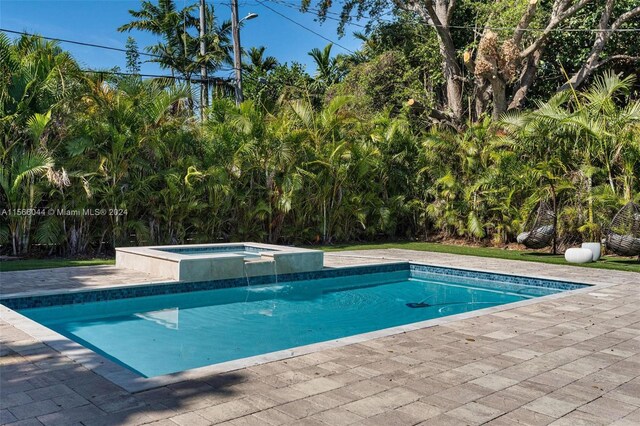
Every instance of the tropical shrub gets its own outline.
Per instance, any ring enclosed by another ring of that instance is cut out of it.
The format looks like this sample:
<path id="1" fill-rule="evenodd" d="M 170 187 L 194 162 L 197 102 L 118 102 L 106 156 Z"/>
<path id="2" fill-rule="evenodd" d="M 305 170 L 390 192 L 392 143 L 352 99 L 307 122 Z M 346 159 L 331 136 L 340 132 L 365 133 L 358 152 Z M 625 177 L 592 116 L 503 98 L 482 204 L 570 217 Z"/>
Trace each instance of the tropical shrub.
<path id="1" fill-rule="evenodd" d="M 255 97 L 238 106 L 230 99 L 217 96 L 203 112 L 204 120 L 194 118 L 192 90 L 173 82 L 81 72 L 76 62 L 55 44 L 27 36 L 12 42 L 0 35 L 1 74 L 0 79 L 0 251 L 16 255 L 34 253 L 78 255 L 109 253 L 117 246 L 251 240 L 290 244 L 334 243 L 359 240 L 456 238 L 483 244 L 511 244 L 538 201 L 551 198 L 557 201 L 560 240 L 566 244 L 597 239 L 617 208 L 640 194 L 640 102 L 633 97 L 633 79 L 606 73 L 585 90 L 561 92 L 528 111 L 505 114 L 499 122 L 484 116 L 458 130 L 447 124 L 430 125 L 399 106 L 404 93 L 394 97 L 394 86 L 404 84 L 367 71 L 367 84 L 356 90 L 367 99 L 340 94 L 358 73 L 380 62 L 358 63 L 340 84 L 330 84 L 337 63 L 325 63 L 326 55 L 318 50 L 318 60 L 330 66 L 318 84 L 300 68 L 271 64 L 262 69 L 261 53 L 256 51 L 253 65 L 268 80 L 283 76 L 297 87 L 282 82 L 282 89 L 253 87 Z M 393 53 L 394 60 L 407 61 L 407 56 Z M 40 214 L 17 214 L 35 208 Z"/>

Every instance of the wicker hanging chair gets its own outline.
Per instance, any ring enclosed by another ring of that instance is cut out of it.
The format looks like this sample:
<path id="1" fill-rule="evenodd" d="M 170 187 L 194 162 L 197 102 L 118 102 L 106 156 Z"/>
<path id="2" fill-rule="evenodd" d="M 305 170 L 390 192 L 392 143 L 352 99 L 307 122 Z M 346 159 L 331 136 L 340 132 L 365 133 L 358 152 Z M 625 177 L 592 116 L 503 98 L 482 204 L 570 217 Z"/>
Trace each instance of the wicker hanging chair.
<path id="1" fill-rule="evenodd" d="M 537 209 L 533 211 L 525 225 L 525 231 L 517 236 L 517 242 L 522 244 L 531 249 L 539 249 L 550 246 L 555 236 L 555 226 L 556 213 L 547 201 L 541 201 L 538 205 Z"/>
<path id="2" fill-rule="evenodd" d="M 636 256 L 640 255 L 640 206 L 630 201 L 616 213 L 609 227 L 606 231 L 605 243 L 607 248 L 617 254 L 623 256 Z"/>

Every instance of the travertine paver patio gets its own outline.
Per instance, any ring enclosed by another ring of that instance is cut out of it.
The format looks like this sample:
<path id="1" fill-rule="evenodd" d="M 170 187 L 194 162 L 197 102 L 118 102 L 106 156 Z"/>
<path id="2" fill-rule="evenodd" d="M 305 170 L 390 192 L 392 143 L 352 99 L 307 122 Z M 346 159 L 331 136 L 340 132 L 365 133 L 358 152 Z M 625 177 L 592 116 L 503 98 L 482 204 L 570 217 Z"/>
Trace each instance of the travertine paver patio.
<path id="1" fill-rule="evenodd" d="M 0 292 L 4 295 L 34 291 L 43 292 L 64 289 L 91 289 L 109 286 L 124 285 L 158 281 L 162 282 L 169 281 L 169 278 L 151 275 L 133 270 L 117 268 L 114 266 L 103 265 L 87 267 L 76 267 L 10 272 L 0 272 Z"/>
<path id="2" fill-rule="evenodd" d="M 52 424 L 106 424 L 209 425 L 276 425 L 280 424 L 337 425 L 347 424 L 390 425 L 430 424 L 557 425 L 595 424 L 640 425 L 640 274 L 400 250 L 375 250 L 326 254 L 326 264 L 332 266 L 404 259 L 436 264 L 550 277 L 612 285 L 585 292 L 415 331 L 337 348 L 132 394 L 124 390 L 0 320 L 1 351 L 0 422 L 27 425 Z M 16 291 L 39 291 L 38 279 L 44 280 L 48 289 L 84 286 L 86 276 L 87 287 L 124 284 L 130 279 L 111 267 L 0 274 L 3 295 Z M 95 278 L 100 271 L 107 273 L 103 279 Z"/>

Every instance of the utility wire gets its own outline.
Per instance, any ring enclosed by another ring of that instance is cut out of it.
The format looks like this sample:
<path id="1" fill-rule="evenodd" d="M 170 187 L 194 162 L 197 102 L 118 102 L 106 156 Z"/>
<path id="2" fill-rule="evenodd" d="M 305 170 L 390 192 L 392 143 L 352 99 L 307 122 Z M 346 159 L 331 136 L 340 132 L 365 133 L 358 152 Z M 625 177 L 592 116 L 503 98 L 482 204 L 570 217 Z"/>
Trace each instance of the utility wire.
<path id="1" fill-rule="evenodd" d="M 2 28 L 0 28 L 0 32 L 1 31 L 14 34 L 22 35 L 39 37 L 46 40 L 54 41 L 84 46 L 122 52 L 127 52 L 126 49 L 83 42 L 78 41 L 74 40 L 64 39 L 49 37 L 37 34 L 30 33 Z M 144 52 L 137 52 L 141 55 L 157 58 L 161 58 L 162 56 Z"/>
<path id="2" fill-rule="evenodd" d="M 13 34 L 39 37 L 46 40 L 54 41 L 121 52 L 127 53 L 126 49 L 67 39 L 56 38 L 22 31 L 18 31 L 4 28 L 0 28 L 0 31 Z M 557 32 L 640 32 L 640 28 L 596 29 L 598 28 L 555 28 L 549 31 Z M 352 53 L 353 51 L 339 44 L 309 28 L 293 20 L 281 13 L 265 4 L 261 0 L 256 0 L 257 4 L 261 5 L 288 20 L 322 38 Z M 448 25 L 447 28 L 454 29 L 478 30 L 476 26 Z M 273 2 L 288 7 L 293 8 L 297 7 L 293 3 L 289 3 L 284 0 L 270 0 Z M 517 29 L 514 27 L 482 27 L 491 30 L 500 31 L 513 30 Z M 137 52 L 142 56 L 157 58 L 162 58 L 162 56 L 145 52 Z M 542 31 L 546 30 L 543 28 L 527 28 L 520 30 L 529 32 Z M 225 71 L 234 70 L 232 68 L 221 68 L 218 70 Z M 353 23 L 347 23 L 350 25 L 365 27 L 364 25 Z M 337 18 L 326 17 L 328 18 L 338 20 Z M 314 12 L 318 9 L 310 9 Z M 364 18 L 373 19 L 370 17 L 362 17 Z"/>
<path id="3" fill-rule="evenodd" d="M 262 1 L 256 0 L 260 5 L 266 8 L 287 20 L 306 30 L 327 41 L 345 50 L 350 53 L 355 54 L 354 51 L 336 42 L 313 30 L 302 24 L 290 18 L 284 14 L 274 9 L 266 4 Z"/>
<path id="4" fill-rule="evenodd" d="M 163 75 L 149 74 L 135 73 L 131 73 L 109 70 L 99 70 L 81 69 L 78 71 L 85 73 L 100 74 L 104 74 L 124 76 L 132 76 L 152 78 L 160 78 L 177 80 L 193 82 L 201 83 L 203 80 L 199 78 L 190 78 L 178 76 Z M 224 82 L 229 82 L 231 79 L 220 77 L 216 77 L 212 76 L 203 81 L 215 82 L 221 81 Z"/>
<path id="5" fill-rule="evenodd" d="M 11 29 L 0 28 L 0 32 L 1 31 L 13 34 L 21 35 L 38 37 L 47 40 L 89 47 L 109 50 L 123 52 L 127 53 L 126 49 L 96 44 L 81 42 L 76 40 L 64 39 L 40 35 L 41 34 L 30 33 L 22 31 L 10 30 Z M 161 58 L 163 56 L 144 52 L 137 51 L 140 55 L 157 58 Z M 218 71 L 228 71 L 234 68 L 218 68 Z M 194 61 L 188 61 L 192 64 L 199 65 Z"/>
<path id="6" fill-rule="evenodd" d="M 615 29 L 583 28 L 552 28 L 550 32 L 591 32 L 595 33 L 608 32 L 612 33 L 623 32 L 640 32 L 640 28 L 619 28 Z M 479 27 L 464 25 L 435 25 L 429 22 L 429 26 L 435 27 L 435 26 L 452 29 L 473 30 L 477 30 Z M 302 13 L 295 3 L 284 0 L 266 0 L 273 3 L 287 7 L 296 9 Z M 488 27 L 482 26 L 483 29 L 501 31 L 516 30 L 516 27 Z M 519 29 L 519 30 L 531 32 L 542 32 L 547 31 L 546 28 L 538 28 L 534 27 L 530 28 Z M 331 14 L 336 16 L 340 16 L 340 18 L 325 16 L 326 19 L 332 19 L 338 21 L 342 20 L 341 15 L 335 12 L 327 11 L 326 14 Z M 346 25 L 364 26 L 361 24 L 345 22 Z M 378 19 L 371 16 L 362 16 L 362 19 Z M 318 9 L 309 8 L 308 11 L 319 13 Z M 257 4 L 265 6 L 260 0 L 256 0 Z M 393 12 L 387 12 L 379 16 L 389 15 Z M 383 22 L 393 22 L 391 21 L 380 21 Z"/>
<path id="7" fill-rule="evenodd" d="M 547 31 L 554 32 L 591 32 L 595 33 L 608 32 L 612 33 L 621 32 L 640 32 L 640 28 L 620 28 L 616 29 L 580 28 L 554 28 Z M 488 27 L 482 26 L 481 28 L 483 29 L 499 31 L 513 31 L 517 29 L 521 31 L 536 32 L 543 32 L 548 30 L 544 28 L 527 28 L 505 27 Z M 464 29 L 477 30 L 479 27 L 450 25 L 448 26 L 440 25 L 437 27 L 457 29 Z M 436 26 L 432 22 L 429 26 Z"/>
<path id="8" fill-rule="evenodd" d="M 35 36 L 47 40 L 78 45 L 88 47 L 97 48 L 127 53 L 126 49 L 67 39 L 57 38 L 3 28 L 0 28 L 0 31 L 13 34 L 29 36 Z M 267 5 L 263 1 L 255 0 L 258 4 L 319 37 L 351 53 L 355 53 L 354 51 L 336 42 L 292 19 Z M 583 28 L 556 28 L 549 30 L 553 32 L 595 32 L 593 33 L 608 32 L 612 33 L 619 32 L 640 32 L 640 28 L 623 28 L 611 29 Z M 478 30 L 475 26 L 451 25 L 442 27 L 453 29 Z M 501 31 L 516 30 L 516 27 L 482 27 L 490 30 Z M 295 7 L 294 3 L 289 3 L 284 0 L 270 0 L 276 3 L 288 7 Z M 162 56 L 145 52 L 137 52 L 142 56 L 157 58 L 162 58 Z M 520 30 L 530 32 L 545 31 L 545 28 L 528 28 Z M 233 70 L 233 68 L 220 68 L 219 71 L 226 71 Z M 365 26 L 355 23 L 347 23 L 353 25 L 365 28 Z M 170 76 L 158 76 L 156 77 L 175 78 Z M 337 18 L 326 17 L 337 21 Z M 318 9 L 310 9 L 314 12 Z"/>

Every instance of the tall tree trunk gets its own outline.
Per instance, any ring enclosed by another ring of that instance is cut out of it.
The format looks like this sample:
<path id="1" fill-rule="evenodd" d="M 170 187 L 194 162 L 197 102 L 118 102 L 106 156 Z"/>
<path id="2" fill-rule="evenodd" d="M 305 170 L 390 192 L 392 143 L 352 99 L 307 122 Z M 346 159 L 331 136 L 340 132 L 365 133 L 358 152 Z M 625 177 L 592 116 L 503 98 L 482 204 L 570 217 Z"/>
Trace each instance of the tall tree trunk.
<path id="1" fill-rule="evenodd" d="M 491 84 L 493 96 L 493 100 L 492 117 L 495 120 L 499 120 L 501 115 L 507 110 L 506 89 L 506 84 L 504 80 L 498 75 L 494 75 L 491 79 Z"/>
<path id="2" fill-rule="evenodd" d="M 552 198 L 552 206 L 554 214 L 554 218 L 553 222 L 554 232 L 552 250 L 553 255 L 557 254 L 557 240 L 558 232 L 557 227 L 558 221 L 557 214 L 558 216 L 557 207 L 557 195 L 555 187 L 552 180 L 550 182 L 550 186 Z"/>
<path id="3" fill-rule="evenodd" d="M 444 73 L 447 83 L 446 87 L 447 91 L 447 106 L 453 118 L 457 122 L 461 122 L 463 115 L 462 84 L 457 75 L 451 72 L 449 64 L 445 65 Z"/>
<path id="4" fill-rule="evenodd" d="M 17 256 L 18 253 L 17 248 L 18 247 L 16 243 L 18 238 L 18 234 L 16 230 L 12 229 L 12 233 L 11 231 L 12 236 L 11 241 L 12 239 L 12 250 L 13 256 Z"/>
<path id="5" fill-rule="evenodd" d="M 446 79 L 447 103 L 448 108 L 453 118 L 457 122 L 461 122 L 463 117 L 462 80 L 462 71 L 458 59 L 455 45 L 449 29 L 449 22 L 452 15 L 455 4 L 455 0 L 435 0 L 435 2 L 428 0 L 424 4 L 429 11 L 438 36 L 439 48 L 443 58 L 443 72 Z"/>
<path id="6" fill-rule="evenodd" d="M 536 78 L 538 67 L 543 51 L 541 48 L 535 52 L 527 59 L 525 67 L 522 71 L 517 85 L 508 107 L 509 110 L 514 109 L 520 109 L 523 105 L 528 92 Z"/>
<path id="7" fill-rule="evenodd" d="M 416 13 L 424 20 L 433 27 L 437 34 L 440 54 L 442 55 L 442 62 L 443 72 L 446 82 L 446 109 L 454 121 L 458 123 L 462 121 L 464 110 L 463 105 L 462 70 L 458 60 L 456 48 L 448 26 L 455 7 L 455 0 L 432 0 L 416 1 L 412 0 L 408 2 L 401 4 L 396 3 L 399 7 Z"/>

